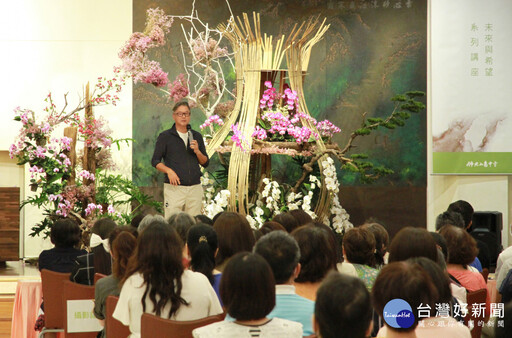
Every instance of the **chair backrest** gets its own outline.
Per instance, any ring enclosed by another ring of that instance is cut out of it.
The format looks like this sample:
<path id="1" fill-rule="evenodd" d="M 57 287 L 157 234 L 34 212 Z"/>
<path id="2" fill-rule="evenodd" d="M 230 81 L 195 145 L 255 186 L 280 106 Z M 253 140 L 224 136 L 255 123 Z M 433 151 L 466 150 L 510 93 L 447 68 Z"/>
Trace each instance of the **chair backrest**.
<path id="1" fill-rule="evenodd" d="M 64 273 L 56 272 L 45 269 L 41 270 L 41 277 L 43 297 L 45 317 L 45 328 L 52 329 L 58 328 L 63 329 L 64 327 L 64 321 L 65 317 L 62 299 L 62 287 L 64 281 L 68 281 L 70 277 L 70 273 Z"/>
<path id="2" fill-rule="evenodd" d="M 95 273 L 94 276 L 94 285 L 96 285 L 97 281 L 105 277 L 106 277 L 106 275 L 99 273 Z"/>
<path id="3" fill-rule="evenodd" d="M 69 300 L 94 300 L 95 294 L 94 286 L 90 286 L 76 283 L 67 280 L 63 282 L 62 294 L 62 298 L 64 313 L 65 317 L 67 313 L 68 303 Z M 66 316 L 64 322 L 65 336 L 67 338 L 95 338 L 98 331 L 90 332 L 78 332 L 68 333 L 68 321 Z M 93 324 L 99 324 L 99 321 L 94 317 L 93 312 L 93 307 L 89 308 L 84 308 L 82 312 L 82 316 L 85 315 L 89 318 L 94 319 Z"/>
<path id="4" fill-rule="evenodd" d="M 130 331 L 128 326 L 126 326 L 119 321 L 113 317 L 113 313 L 117 304 L 119 297 L 113 296 L 108 296 L 106 300 L 106 316 L 105 323 L 106 337 L 126 338 L 130 335 Z"/>
<path id="5" fill-rule="evenodd" d="M 464 317 L 464 323 L 467 327 L 469 320 L 473 320 L 474 326 L 470 333 L 473 338 L 480 338 L 483 326 L 478 325 L 479 321 L 483 320 L 483 315 L 478 317 L 478 313 L 472 312 L 473 304 L 484 303 L 486 302 L 487 293 L 487 289 L 482 289 L 474 291 L 467 293 L 468 314 Z"/>
<path id="6" fill-rule="evenodd" d="M 146 313 L 142 315 L 141 324 L 141 337 L 144 338 L 156 337 L 163 338 L 192 338 L 192 331 L 197 328 L 213 323 L 221 321 L 225 318 L 225 313 L 220 314 L 196 320 L 188 321 L 177 321 L 163 318 L 150 314 Z"/>
<path id="7" fill-rule="evenodd" d="M 489 269 L 485 268 L 483 268 L 481 273 L 486 283 L 487 283 L 488 279 L 489 271 Z"/>

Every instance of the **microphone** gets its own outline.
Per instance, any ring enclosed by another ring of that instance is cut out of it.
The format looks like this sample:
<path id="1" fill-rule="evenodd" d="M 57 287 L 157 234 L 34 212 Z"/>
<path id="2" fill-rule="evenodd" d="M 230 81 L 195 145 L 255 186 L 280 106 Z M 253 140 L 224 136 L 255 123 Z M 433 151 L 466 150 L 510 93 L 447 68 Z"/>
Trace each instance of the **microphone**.
<path id="1" fill-rule="evenodd" d="M 187 124 L 187 128 L 188 136 L 189 144 L 194 140 L 193 135 L 191 129 L 191 125 L 189 124 Z"/>

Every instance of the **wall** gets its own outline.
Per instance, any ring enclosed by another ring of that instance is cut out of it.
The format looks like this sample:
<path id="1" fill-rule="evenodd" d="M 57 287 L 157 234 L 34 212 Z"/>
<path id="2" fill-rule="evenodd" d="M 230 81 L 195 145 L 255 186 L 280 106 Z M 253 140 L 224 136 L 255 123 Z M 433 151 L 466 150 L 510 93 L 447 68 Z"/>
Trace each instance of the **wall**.
<path id="1" fill-rule="evenodd" d="M 44 99 L 51 90 L 58 109 L 62 109 L 64 102 L 64 94 L 68 92 L 68 112 L 76 106 L 85 85 L 89 80 L 93 87 L 98 76 L 112 77 L 112 67 L 119 64 L 118 51 L 132 31 L 132 0 L 126 0 L 44 0 L 21 0 L 0 3 L 0 41 L 2 45 L 0 60 L 3 76 L 0 106 L 0 151 L 6 151 L 16 136 L 21 124 L 13 121 L 13 109 L 17 106 L 34 110 L 39 117 L 43 117 Z M 105 116 L 114 132 L 113 138 L 126 138 L 132 136 L 131 111 L 131 84 L 126 86 L 121 94 L 121 102 L 117 107 L 109 106 L 95 108 L 95 114 Z M 24 244 L 23 257 L 31 257 L 38 256 L 41 250 L 51 246 L 47 239 L 28 237 L 32 225 L 40 220 L 40 212 L 36 209 L 28 207 L 22 210 Z M 28 192 L 27 183 L 30 178 L 27 167 L 21 175 L 4 155 L 0 160 L 0 183 L 14 181 L 25 187 L 24 191 Z M 119 165 L 121 172 L 131 176 L 131 148 L 126 146 L 119 152 L 114 152 L 114 159 Z"/>

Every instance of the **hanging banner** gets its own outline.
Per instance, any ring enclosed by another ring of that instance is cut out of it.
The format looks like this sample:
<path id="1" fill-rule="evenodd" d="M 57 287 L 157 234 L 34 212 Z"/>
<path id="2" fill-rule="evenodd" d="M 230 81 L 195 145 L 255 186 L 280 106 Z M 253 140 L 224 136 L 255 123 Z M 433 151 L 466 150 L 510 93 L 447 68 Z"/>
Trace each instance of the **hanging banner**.
<path id="1" fill-rule="evenodd" d="M 491 0 L 487 1 L 473 0 L 431 0 L 431 98 L 433 149 L 433 173 L 444 174 L 505 174 L 512 173 L 512 106 L 510 102 L 512 95 L 512 64 L 509 59 L 512 54 L 512 21 L 510 17 L 512 10 L 512 0 Z"/>

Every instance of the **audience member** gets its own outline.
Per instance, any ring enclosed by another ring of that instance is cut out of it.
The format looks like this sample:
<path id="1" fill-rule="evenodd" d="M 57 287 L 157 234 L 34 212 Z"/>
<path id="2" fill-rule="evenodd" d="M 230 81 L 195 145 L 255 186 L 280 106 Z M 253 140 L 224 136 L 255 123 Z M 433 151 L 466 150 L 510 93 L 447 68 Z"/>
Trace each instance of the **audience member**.
<path id="1" fill-rule="evenodd" d="M 50 234 L 51 243 L 56 247 L 48 250 L 43 250 L 39 256 L 38 265 L 39 270 L 45 269 L 63 273 L 71 272 L 75 264 L 76 257 L 88 253 L 84 250 L 81 250 L 77 248 L 80 241 L 80 229 L 78 225 L 74 220 L 67 218 L 57 220 L 51 227 Z"/>
<path id="2" fill-rule="evenodd" d="M 311 320 L 314 310 L 314 302 L 306 298 L 297 295 L 293 283 L 295 279 L 299 274 L 301 266 L 299 262 L 300 258 L 300 250 L 296 240 L 286 232 L 282 231 L 273 231 L 264 236 L 257 241 L 254 247 L 254 253 L 261 255 L 269 264 L 272 270 L 276 284 L 276 304 L 273 310 L 267 317 L 272 318 L 276 317 L 291 320 L 302 324 L 304 336 L 314 334 Z"/>
<path id="3" fill-rule="evenodd" d="M 193 271 L 202 273 L 207 277 L 214 289 L 220 301 L 220 296 L 219 289 L 221 277 L 222 276 L 221 272 L 215 269 L 215 259 L 218 249 L 218 242 L 217 235 L 213 227 L 205 224 L 200 223 L 191 227 L 188 232 L 187 245 L 188 254 L 191 258 L 189 268 Z"/>
<path id="4" fill-rule="evenodd" d="M 255 238 L 251 228 L 246 218 L 239 214 L 232 212 L 223 212 L 215 221 L 213 226 L 218 238 L 219 246 L 219 251 L 216 257 L 216 269 L 222 272 L 227 261 L 236 253 L 244 251 L 251 251 L 255 242 Z"/>
<path id="5" fill-rule="evenodd" d="M 286 233 L 286 229 L 279 223 L 274 221 L 268 221 L 264 223 L 263 224 L 259 230 L 263 236 L 273 231 L 285 231 Z"/>
<path id="6" fill-rule="evenodd" d="M 115 229 L 109 237 L 110 250 L 112 254 L 113 263 L 112 274 L 97 281 L 95 288 L 95 300 L 94 313 L 95 317 L 99 319 L 103 327 L 104 325 L 104 321 L 106 318 L 106 298 L 111 295 L 115 296 L 119 296 L 120 290 L 119 282 L 124 278 L 129 259 L 135 250 L 136 244 L 136 238 L 132 230 L 130 231 L 132 227 L 120 227 Z M 105 337 L 105 331 L 102 329 L 101 337 Z"/>
<path id="7" fill-rule="evenodd" d="M 212 226 L 213 226 L 213 220 L 206 216 L 207 215 L 198 214 L 200 215 L 196 215 L 195 218 L 196 223 L 201 223 L 206 224 Z"/>
<path id="8" fill-rule="evenodd" d="M 314 301 L 316 297 L 317 290 L 321 282 L 330 270 L 334 270 L 336 266 L 336 255 L 335 250 L 330 243 L 329 238 L 329 234 L 322 228 L 310 226 L 306 225 L 295 229 L 291 234 L 298 243 L 300 250 L 300 259 L 301 269 L 299 275 L 295 280 L 296 294 Z"/>
<path id="9" fill-rule="evenodd" d="M 187 243 L 187 235 L 189 230 L 196 222 L 194 218 L 187 213 L 182 212 L 171 215 L 166 222 L 173 227 L 174 227 L 181 239 L 183 243 Z"/>
<path id="10" fill-rule="evenodd" d="M 155 221 L 166 223 L 167 223 L 165 219 L 162 215 L 154 215 L 148 214 L 141 220 L 137 229 L 139 234 L 141 234 L 148 225 Z"/>
<path id="11" fill-rule="evenodd" d="M 404 227 L 396 234 L 391 242 L 389 250 L 389 262 L 403 261 L 415 257 L 425 257 L 437 262 L 437 247 L 433 238 L 426 229 L 414 227 Z"/>
<path id="12" fill-rule="evenodd" d="M 389 236 L 388 232 L 384 226 L 379 223 L 375 222 L 370 222 L 366 221 L 368 222 L 362 225 L 361 224 L 361 228 L 370 230 L 374 236 L 376 243 L 376 250 L 374 256 L 375 258 L 373 268 L 379 269 L 387 263 L 387 259 L 386 255 L 389 244 Z"/>
<path id="13" fill-rule="evenodd" d="M 267 317 L 274 307 L 276 302 L 275 291 L 275 281 L 270 266 L 260 255 L 243 252 L 233 256 L 226 265 L 221 282 L 220 292 L 226 311 L 236 321 L 221 321 L 193 330 L 193 336 L 197 338 L 212 337 L 218 338 L 229 337 L 251 337 L 272 338 L 276 337 L 285 338 L 297 338 L 302 337 L 302 325 L 285 319 Z"/>
<path id="14" fill-rule="evenodd" d="M 300 226 L 299 222 L 291 213 L 287 212 L 283 212 L 276 215 L 271 220 L 280 224 L 285 228 L 288 233 L 290 233 L 294 230 Z"/>
<path id="15" fill-rule="evenodd" d="M 135 252 L 129 262 L 127 273 L 123 281 L 118 303 L 112 316 L 129 327 L 133 337 L 140 337 L 140 329 L 141 317 L 143 313 L 149 313 L 165 318 L 176 320 L 194 320 L 221 313 L 222 309 L 215 293 L 209 281 L 203 274 L 189 270 L 184 270 L 182 263 L 183 244 L 177 232 L 165 222 L 154 221 L 140 233 Z"/>
<path id="16" fill-rule="evenodd" d="M 324 229 L 325 231 L 328 235 L 330 245 L 335 249 L 335 253 L 334 260 L 338 263 L 343 262 L 343 256 L 341 244 L 341 239 L 334 230 L 330 227 L 323 223 L 318 221 L 314 221 L 307 224 L 309 226 L 311 226 Z"/>
<path id="17" fill-rule="evenodd" d="M 316 300 L 313 324 L 317 337 L 326 338 L 364 338 L 370 336 L 372 317 L 372 309 L 370 295 L 365 286 L 358 278 L 348 276 L 335 272 L 331 272 L 325 279 L 318 290 Z"/>
<path id="18" fill-rule="evenodd" d="M 145 213 L 139 213 L 133 217 L 130 222 L 130 225 L 136 230 L 137 230 L 139 225 L 142 220 L 146 215 Z"/>
<path id="19" fill-rule="evenodd" d="M 512 301 L 505 304 L 504 309 L 503 325 L 496 325 L 495 328 L 495 338 L 510 338 L 510 334 L 512 331 Z"/>
<path id="20" fill-rule="evenodd" d="M 375 258 L 374 254 L 376 249 L 376 241 L 371 231 L 365 228 L 359 227 L 348 229 L 343 238 L 343 253 L 345 260 L 341 265 L 341 272 L 354 275 L 354 273 L 347 271 L 350 266 L 355 270 L 355 276 L 361 279 L 370 293 L 379 271 L 373 267 Z"/>
<path id="21" fill-rule="evenodd" d="M 299 225 L 300 226 L 305 225 L 309 223 L 313 222 L 313 220 L 311 216 L 306 212 L 302 209 L 301 208 L 297 209 L 289 210 L 289 212 L 288 213 L 294 217 L 297 221 Z"/>

